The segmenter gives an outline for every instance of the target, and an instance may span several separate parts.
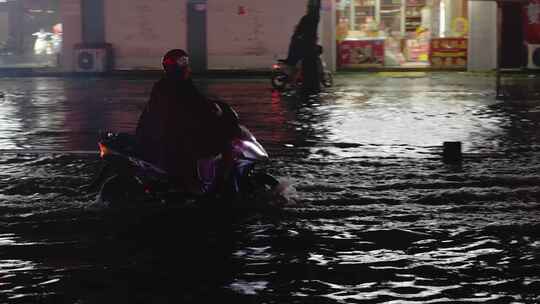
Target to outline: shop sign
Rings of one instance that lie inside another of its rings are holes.
[[[463,37],[469,34],[469,23],[467,19],[463,17],[458,17],[453,20],[452,25],[452,29],[453,33],[459,37]]]
[[[524,5],[524,14],[525,18],[523,18],[524,21],[525,37],[528,43],[540,43],[540,0],[530,0],[528,5]]]
[[[342,41],[339,45],[339,61],[340,67],[373,67],[382,66],[384,62],[384,39],[375,39],[373,40],[352,40]]]
[[[432,38],[431,42],[430,53],[430,61],[432,67],[443,68],[459,68],[466,67],[467,63],[467,38]]]

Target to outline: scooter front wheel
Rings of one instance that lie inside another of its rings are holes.
[[[277,90],[284,90],[287,84],[288,80],[288,76],[284,73],[275,73],[277,74],[273,74],[271,80],[272,87]]]
[[[262,192],[271,192],[279,185],[279,181],[272,176],[264,172],[254,172],[250,170],[250,172],[242,177],[239,184],[240,192],[246,195],[250,196],[259,194]]]
[[[323,73],[322,78],[322,83],[324,87],[331,87],[333,84],[333,78],[332,73],[331,73],[327,71]]]
[[[257,173],[252,176],[254,187],[254,191],[256,199],[251,201],[256,208],[261,208],[264,210],[273,210],[280,209],[287,205],[289,200],[288,199],[283,191],[281,184],[277,179],[269,174],[265,173]]]
[[[259,186],[258,187],[268,191],[272,190],[279,185],[279,181],[275,178],[269,174],[265,173],[257,173],[252,177],[255,185]]]

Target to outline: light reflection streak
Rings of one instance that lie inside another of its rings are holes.
[[[435,299],[424,299],[426,298],[433,297],[442,294],[445,290],[449,290],[462,287],[458,285],[453,285],[449,286],[427,286],[428,290],[424,290],[418,293],[411,293],[411,294],[395,292],[390,289],[382,288],[376,291],[359,292],[362,290],[355,289],[346,291],[341,291],[325,295],[325,297],[342,302],[346,302],[352,300],[358,301],[375,300],[386,297],[400,298],[397,300],[384,301],[384,303],[401,304],[405,303],[412,304],[435,303],[448,303],[458,301],[457,299],[453,299],[446,297],[442,297]],[[487,294],[472,298],[459,298],[459,303],[460,302],[475,303],[483,303],[486,301],[496,300],[507,296],[504,295],[493,295]],[[422,289],[418,286],[415,286],[414,289]]]
[[[394,300],[385,302],[385,304],[426,304],[447,303],[451,303],[457,301],[461,303],[486,303],[486,301],[490,301],[500,299],[506,297],[505,295],[490,295],[490,296],[474,298],[459,298],[459,300],[453,299],[446,297],[436,299],[426,300],[420,299],[422,300]]]
[[[7,90],[16,90],[13,92],[9,92],[1,102],[0,113],[0,144],[3,149],[28,148],[32,145],[34,146],[43,144],[40,138],[36,137],[36,142],[29,142],[29,137],[40,132],[57,132],[61,130],[64,114],[63,101],[65,94],[62,81],[45,78],[32,78],[22,91],[19,85],[13,88],[8,87]]]
[[[344,251],[338,252],[336,257],[325,256],[324,254],[311,252],[308,259],[317,263],[317,265],[326,266],[333,264],[346,265],[365,265],[369,266],[373,269],[398,269],[405,270],[423,266],[441,267],[446,270],[466,269],[473,266],[472,261],[476,261],[480,256],[500,253],[502,250],[491,248],[485,248],[465,252],[459,251],[450,251],[443,249],[433,251],[414,254],[407,254],[403,251],[399,250],[391,250],[383,249],[367,251]]]
[[[21,130],[21,124],[20,119],[16,119],[15,116],[16,108],[15,104],[10,102],[10,98],[6,97],[7,101],[2,101],[0,109],[0,146],[5,149],[12,149],[17,148],[17,145],[13,139],[12,134]]]
[[[0,274],[6,274],[14,272],[27,271],[33,270],[36,268],[36,264],[30,261],[26,261],[13,259],[11,259],[6,260],[0,260]]]
[[[264,281],[251,281],[249,282],[241,280],[237,280],[229,285],[229,288],[241,294],[246,295],[255,295],[262,291],[266,289],[269,283],[270,282]]]
[[[14,234],[0,234],[0,247],[5,246],[21,246],[32,245],[41,244],[37,242],[26,242],[20,241],[20,237],[19,237]]]

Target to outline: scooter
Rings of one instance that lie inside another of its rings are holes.
[[[257,165],[268,161],[269,157],[265,149],[245,126],[239,125],[239,134],[231,141],[233,160],[232,170],[224,170],[222,155],[217,155],[208,159],[199,160],[197,166],[198,176],[203,193],[194,194],[189,192],[177,183],[172,181],[168,173],[158,166],[143,159],[138,155],[136,139],[133,135],[125,133],[102,132],[98,142],[100,157],[105,166],[91,185],[99,187],[99,200],[108,206],[114,208],[136,207],[142,205],[159,203],[164,204],[192,204],[203,201],[214,201],[224,200],[241,203],[252,202],[256,203],[258,198],[267,198],[277,196],[279,181]],[[229,115],[236,115],[233,109],[223,104],[219,106]]]
[[[301,88],[303,84],[304,75],[303,75],[301,63],[295,67],[291,67],[287,64],[285,60],[280,59],[272,65],[271,83],[273,88],[277,90],[282,91],[286,89],[288,85],[292,87]],[[333,76],[331,72],[327,67],[326,63],[321,59],[319,57],[319,69],[321,85],[325,87],[331,87],[333,84]],[[291,70],[296,69],[298,74],[295,79],[291,79]]]

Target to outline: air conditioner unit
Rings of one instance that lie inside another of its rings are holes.
[[[74,53],[75,72],[105,72],[109,70],[110,54],[110,47],[106,46],[100,47],[96,47],[80,45],[75,48]]]
[[[530,69],[540,69],[540,44],[528,44],[528,64],[527,68]]]

